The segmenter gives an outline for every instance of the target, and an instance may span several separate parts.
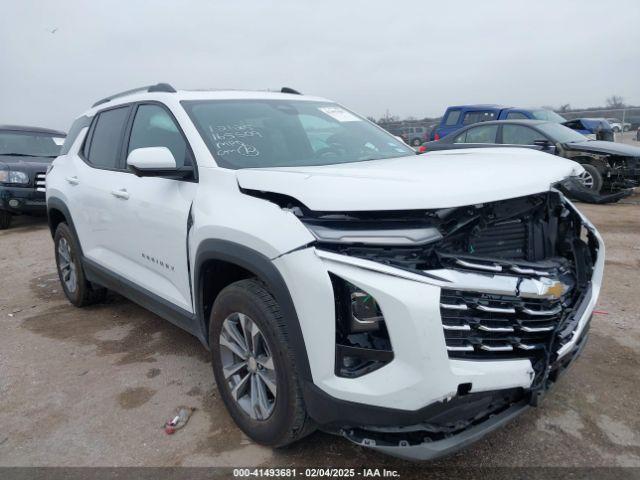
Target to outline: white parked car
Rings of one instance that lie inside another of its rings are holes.
[[[535,405],[584,345],[602,281],[605,248],[595,227],[555,188],[583,172],[577,163],[532,150],[512,148],[445,151],[421,156],[382,129],[336,103],[283,88],[283,93],[232,91],[176,91],[165,83],[103,99],[77,119],[47,177],[47,205],[59,276],[67,298],[79,308],[102,299],[107,289],[113,289],[195,335],[211,352],[214,374],[224,402],[239,427],[258,444],[286,446],[317,428],[342,435],[352,441],[405,459],[431,459],[465,446]]]
[[[631,128],[631,124],[620,120],[615,118],[607,118],[606,120],[610,125],[613,131],[617,133],[622,132],[626,132],[630,130]]]

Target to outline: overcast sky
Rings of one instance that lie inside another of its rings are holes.
[[[568,102],[574,107],[602,106],[606,97],[618,93],[629,103],[640,105],[640,1],[558,0],[470,0],[408,1],[200,0],[148,1],[126,0],[22,0],[3,1],[0,17],[0,123],[25,124],[67,129],[74,117],[89,107],[95,100],[115,92],[161,81],[169,82],[178,88],[278,89],[285,84],[306,93],[332,98],[363,114],[379,117],[388,109],[392,115],[421,117],[440,115],[450,103],[503,103],[521,106],[560,105]]]

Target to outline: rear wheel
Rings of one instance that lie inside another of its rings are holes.
[[[417,138],[414,138],[411,143],[414,147],[420,146],[422,143],[421,139]]]
[[[603,179],[601,174],[597,168],[592,165],[586,164],[581,164],[585,170],[579,177],[585,187],[597,193],[599,193],[602,188],[603,183]]]
[[[13,215],[10,213],[6,211],[2,210],[0,210],[0,230],[8,229],[11,223]]]
[[[71,303],[77,307],[81,307],[102,301],[105,297],[107,292],[105,288],[96,286],[87,281],[82,266],[80,258],[80,249],[77,241],[73,233],[66,223],[60,223],[57,228],[54,236],[55,256],[58,273],[63,290],[66,296]]]
[[[271,446],[284,446],[297,440],[314,430],[312,422],[307,415],[302,396],[301,381],[298,375],[292,350],[287,342],[286,326],[278,304],[262,283],[255,279],[237,281],[221,291],[214,303],[210,319],[210,342],[214,375],[223,400],[231,416],[244,433],[258,443]]]

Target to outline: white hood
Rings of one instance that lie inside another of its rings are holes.
[[[552,155],[525,148],[483,148],[432,152],[417,156],[325,166],[246,169],[237,171],[238,182],[241,188],[283,194],[295,198],[313,211],[362,211],[428,209],[455,207],[513,198],[547,191],[553,183],[582,172],[582,168],[578,163]]]

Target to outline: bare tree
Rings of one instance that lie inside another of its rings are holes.
[[[559,112],[567,112],[571,110],[571,106],[568,102],[567,104],[562,104],[558,109]]]
[[[620,96],[616,95],[612,95],[606,99],[606,104],[607,108],[616,109],[620,109],[625,107],[624,98]]]

